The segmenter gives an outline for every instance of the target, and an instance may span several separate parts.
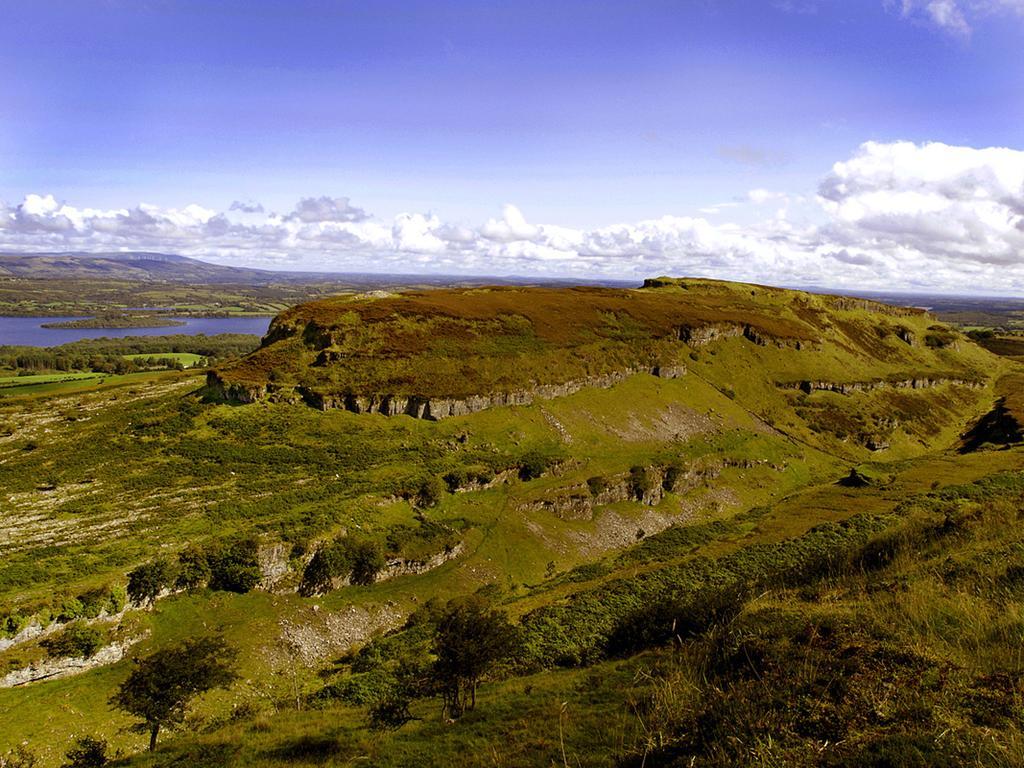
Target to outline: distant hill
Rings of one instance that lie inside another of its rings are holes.
[[[670,379],[688,376],[711,381],[754,412],[830,452],[849,454],[859,459],[895,444],[927,443],[961,421],[963,409],[973,409],[995,358],[921,309],[894,306],[852,297],[832,296],[721,281],[660,278],[646,281],[643,289],[502,287],[403,292],[386,296],[337,296],[301,304],[277,315],[260,349],[242,360],[210,373],[210,386],[223,397],[240,403],[261,400],[304,401],[317,408],[408,415],[435,420],[507,405],[523,405],[591,388],[608,388],[639,372]]]
[[[478,285],[564,285],[579,283],[622,286],[635,285],[635,281],[559,279],[514,276],[508,277],[481,277],[450,275],[383,274],[346,272],[277,271],[219,265],[180,255],[141,251],[94,253],[75,252],[18,254],[0,252],[0,278],[83,280],[103,280],[200,284],[229,284],[259,286],[290,284],[335,284],[350,288],[373,288],[429,286]]]
[[[0,254],[0,277],[11,277],[27,279],[95,279],[156,282],[266,284],[304,279],[308,281],[311,276],[217,265],[178,255],[146,252],[113,252],[109,253],[68,253]]]

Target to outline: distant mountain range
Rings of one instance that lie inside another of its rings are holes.
[[[12,277],[28,279],[96,279],[153,282],[210,283],[233,283],[255,285],[288,282],[319,282],[332,281],[337,277],[312,273],[280,272],[218,265],[179,255],[149,252],[111,252],[107,253],[58,253],[0,254],[0,277]]]
[[[137,282],[167,282],[193,284],[238,284],[262,286],[276,284],[337,284],[349,287],[364,287],[516,284],[539,285],[593,284],[625,286],[636,285],[637,281],[552,279],[521,277],[473,277],[450,275],[433,275],[275,271],[219,265],[180,255],[151,252],[116,252],[98,253],[65,252],[61,253],[0,254],[0,278],[119,280]]]

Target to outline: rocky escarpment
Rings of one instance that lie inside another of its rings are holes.
[[[844,311],[865,311],[897,317],[918,317],[928,315],[927,310],[917,307],[898,306],[867,299],[843,296],[829,296],[833,309]]]
[[[960,378],[930,377],[916,377],[904,379],[851,382],[840,382],[820,380],[806,380],[795,382],[777,382],[779,388],[799,390],[807,394],[817,391],[828,391],[845,395],[882,389],[928,389],[948,385],[952,385],[973,388],[982,388],[986,385],[981,381]]]
[[[548,400],[573,394],[585,388],[609,388],[631,376],[645,372],[661,378],[675,379],[687,374],[684,365],[660,365],[645,369],[631,368],[625,370],[557,384],[538,384],[529,389],[456,398],[410,396],[386,394],[382,395],[333,394],[316,391],[307,387],[276,388],[272,385],[225,382],[215,370],[208,373],[207,386],[228,402],[251,403],[266,399],[294,400],[300,398],[310,405],[321,410],[341,409],[356,413],[375,413],[389,416],[406,415],[421,419],[436,420],[469,414],[496,407],[533,404],[537,400]]]
[[[678,332],[680,340],[692,347],[698,347],[724,339],[742,337],[759,346],[773,346],[798,350],[802,349],[807,342],[801,339],[780,337],[765,332],[750,324],[732,323],[709,323],[705,324],[681,326]]]
[[[751,469],[764,464],[779,472],[785,467],[769,463],[767,459],[723,459],[708,462],[700,461],[689,466],[673,465],[655,465],[644,467],[635,467],[629,472],[607,477],[592,477],[585,483],[553,491],[548,488],[543,498],[524,502],[517,507],[520,512],[545,512],[565,520],[591,520],[598,508],[629,501],[652,507],[661,503],[666,493],[684,494],[711,483],[727,468]]]
[[[11,671],[0,679],[0,688],[9,688],[40,681],[57,679],[76,675],[103,666],[113,664],[121,660],[130,647],[141,640],[144,636],[138,636],[104,646],[90,657],[65,657],[45,660],[21,669]]]

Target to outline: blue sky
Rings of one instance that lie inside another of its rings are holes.
[[[303,198],[346,198],[382,222],[411,212],[472,230],[510,203],[529,220],[582,231],[664,217],[704,217],[709,206],[743,200],[753,188],[783,192],[791,197],[790,221],[828,220],[814,196],[835,162],[854,158],[864,142],[940,142],[952,147],[1024,149],[1024,0],[783,0],[639,2],[262,2],[36,0],[4,3],[0,46],[0,198],[12,210],[33,193],[79,209],[130,210],[141,203],[175,211],[191,204],[222,213],[236,200],[257,202],[284,217]],[[761,212],[744,205],[728,211],[732,223],[755,224]],[[231,249],[220,246],[213,258],[232,258]]]

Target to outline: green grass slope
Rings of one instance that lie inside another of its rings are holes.
[[[200,376],[187,372],[144,375],[117,386],[0,401],[0,640],[9,640],[33,624],[91,621],[107,641],[130,638],[129,658],[199,634],[220,633],[238,649],[242,683],[199,701],[186,730],[141,765],[409,764],[413,760],[455,765],[627,765],[645,750],[663,762],[718,759],[707,746],[684,741],[691,715],[711,696],[689,661],[711,658],[714,622],[697,622],[684,652],[664,651],[667,617],[720,603],[723,585],[743,590],[739,618],[756,633],[772,632],[768,650],[788,653],[793,626],[866,610],[876,587],[852,567],[877,540],[977,503],[970,490],[958,490],[953,509],[940,489],[1024,468],[1024,453],[1006,430],[982,428],[975,441],[960,436],[984,421],[1018,413],[1020,381],[1012,366],[917,312],[854,300],[734,284],[662,279],[636,291],[514,289],[430,292],[383,298],[317,302],[283,313],[262,349],[220,377],[261,377],[272,395],[246,406],[212,399]],[[366,708],[404,655],[430,659],[427,629],[401,630],[409,616],[433,597],[442,600],[482,591],[521,627],[525,641],[517,660],[484,686],[479,710],[453,726],[439,721],[436,700],[414,702],[415,721],[392,735],[366,730]],[[144,743],[105,702],[131,668],[128,658],[78,675],[0,690],[0,755],[26,742],[44,766],[56,765],[74,735],[98,735],[130,756]],[[289,387],[374,385],[378,392],[467,393],[458,364],[478,389],[569,379],[626,366],[642,369],[608,387],[435,421],[311,408],[286,395]],[[111,616],[132,567],[195,545],[213,552],[251,540],[268,581],[245,595],[210,588],[164,597],[152,608]],[[294,591],[313,552],[341,535],[374,543],[398,568],[391,578],[305,597]],[[957,669],[1003,653],[1013,629],[987,606]],[[963,538],[950,533],[920,544],[1017,553],[1012,526],[988,530],[966,519]],[[0,649],[0,677],[48,657],[40,637]],[[929,636],[898,635],[878,614],[875,650],[914,640],[940,660],[952,652]],[[901,549],[908,577],[930,585],[932,562]],[[787,731],[785,749],[764,765],[811,753],[810,742]],[[644,371],[665,358],[686,364],[687,375],[663,379]],[[846,739],[860,750],[891,733],[875,724]],[[762,610],[780,605],[797,618],[760,627]],[[837,484],[854,467],[872,481],[861,487]],[[999,750],[1010,755],[1013,730],[1000,719]],[[1016,485],[998,485],[999,504],[1013,506]],[[859,384],[841,391],[799,386],[806,382]],[[819,613],[801,594],[834,595]],[[750,683],[727,670],[718,688]],[[434,568],[400,570],[435,557]],[[647,711],[664,720],[653,736]],[[364,662],[345,654],[362,646]]]

